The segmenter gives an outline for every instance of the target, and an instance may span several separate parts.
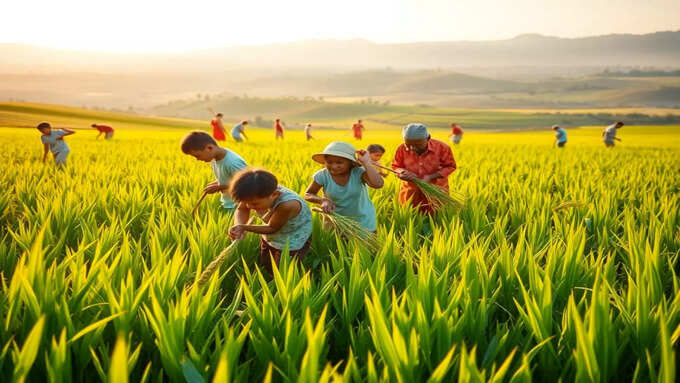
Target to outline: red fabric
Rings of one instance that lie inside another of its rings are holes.
[[[457,125],[452,125],[452,134],[455,135],[463,135],[463,131],[461,127]]]
[[[276,122],[275,125],[276,132],[280,132],[281,133],[283,132],[283,128],[279,122]]]
[[[451,148],[446,144],[438,140],[430,139],[426,150],[423,154],[419,155],[415,152],[408,149],[404,143],[397,148],[392,164],[392,168],[396,170],[403,169],[413,172],[421,179],[427,175],[438,172],[443,176],[430,182],[449,192],[448,177],[456,168],[456,163]],[[399,202],[404,205],[410,198],[412,206],[419,206],[420,212],[433,213],[433,209],[429,205],[423,194],[417,186],[411,182],[402,181],[399,196]]]
[[[221,122],[218,122],[218,121],[214,119],[210,122],[213,129],[213,136],[215,140],[222,141],[226,140],[226,139],[222,126]]]
[[[99,132],[103,133],[107,133],[112,132],[114,131],[112,127],[104,125],[96,125],[95,127]]]
[[[355,123],[352,127],[354,137],[357,138],[361,138],[362,136],[363,125],[358,123]]]

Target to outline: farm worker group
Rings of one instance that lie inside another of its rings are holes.
[[[248,231],[260,235],[260,264],[265,270],[272,271],[272,260],[277,263],[286,248],[293,259],[302,260],[310,249],[312,230],[311,210],[307,203],[317,204],[324,213],[334,213],[355,221],[367,231],[376,232],[378,228],[375,208],[369,197],[368,188],[378,189],[383,187],[387,173],[381,172],[380,160],[386,149],[378,144],[371,144],[365,149],[356,150],[352,144],[340,141],[331,142],[324,150],[313,155],[310,160],[323,166],[313,174],[303,197],[278,183],[277,177],[269,171],[251,168],[239,154],[222,146],[217,142],[225,140],[222,116],[219,112],[211,122],[212,135],[204,131],[192,131],[182,138],[180,146],[182,152],[210,165],[216,180],[204,186],[204,194],[220,193],[221,208],[234,213],[234,223],[228,230],[232,240],[242,239]],[[411,206],[421,213],[432,215],[437,211],[414,181],[429,183],[449,193],[448,177],[456,170],[456,163],[451,148],[443,142],[433,139],[425,124],[411,123],[402,128],[403,143],[397,147],[390,167],[401,181],[398,197],[399,204]],[[44,148],[43,163],[50,151],[57,165],[64,165],[70,151],[63,137],[76,133],[68,128],[54,129],[47,121],[37,125]],[[623,126],[622,121],[605,128],[602,135],[606,147],[614,146],[617,130]],[[232,128],[231,135],[235,141],[242,143],[248,121],[243,121]],[[563,148],[567,140],[566,131],[555,124],[556,145]],[[463,133],[459,125],[451,124],[451,140],[456,144],[460,143]],[[108,139],[113,137],[113,129],[107,125],[91,124],[96,129]],[[274,124],[275,140],[283,139],[284,125],[277,118]],[[355,139],[360,140],[364,129],[359,119],[352,129]],[[252,210],[265,224],[257,225],[248,222]],[[311,139],[311,123],[304,129],[307,140]]]
[[[322,166],[312,177],[303,197],[278,183],[276,175],[263,169],[250,168],[245,160],[235,152],[223,147],[209,134],[203,131],[192,131],[183,138],[180,145],[182,152],[200,161],[210,163],[216,180],[203,187],[207,194],[221,193],[221,206],[228,211],[234,212],[234,223],[229,230],[230,237],[234,240],[242,238],[248,232],[260,235],[260,265],[271,272],[272,268],[271,259],[278,263],[282,252],[287,247],[291,256],[300,261],[307,253],[311,244],[312,226],[311,212],[307,202],[318,205],[324,213],[335,213],[356,221],[367,231],[375,232],[378,228],[375,208],[368,194],[368,188],[381,189],[387,174],[378,171],[379,161],[386,150],[380,144],[370,144],[367,149],[357,149],[350,143],[338,141],[332,142],[309,159]],[[432,214],[436,211],[411,181],[419,178],[448,191],[448,177],[456,168],[451,149],[443,142],[432,139],[424,124],[410,124],[402,129],[403,142],[397,150],[391,167],[402,181],[398,202],[413,206],[420,212]],[[255,225],[247,222],[252,210],[265,224]]]

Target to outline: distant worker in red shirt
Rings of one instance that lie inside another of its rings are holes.
[[[106,125],[96,124],[92,124],[91,127],[96,129],[100,132],[99,133],[96,138],[97,140],[103,133],[105,137],[105,139],[110,139],[112,138],[114,133],[114,129],[111,127]]]
[[[364,130],[364,127],[362,123],[362,120],[359,119],[357,123],[355,123],[352,127],[353,135],[355,139],[360,140],[362,139],[362,134]]]
[[[279,121],[281,120],[277,118],[275,121],[274,125],[275,131],[275,137],[277,141],[280,138],[282,141],[284,138],[284,125]]]
[[[402,131],[404,142],[397,149],[391,167],[398,172],[397,176],[403,181],[399,193],[399,201],[402,205],[410,202],[412,206],[418,207],[421,213],[434,214],[434,210],[416,184],[410,181],[420,179],[439,187],[449,193],[448,176],[456,169],[456,165],[451,148],[443,142],[432,139],[425,125],[418,123],[413,123],[406,126]]]
[[[213,134],[213,138],[217,141],[225,141],[226,139],[225,131],[222,120],[223,118],[223,114],[218,112],[210,122],[212,128]]]
[[[452,143],[454,144],[458,144],[461,142],[463,135],[463,129],[458,125],[452,122],[451,127],[451,133],[449,137],[450,137]]]

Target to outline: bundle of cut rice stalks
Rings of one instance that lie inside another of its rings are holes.
[[[381,248],[376,234],[367,230],[358,222],[348,217],[343,216],[336,213],[326,213],[321,209],[315,206],[312,210],[323,215],[325,223],[330,230],[340,237],[349,240],[356,240],[358,244],[364,247],[372,253],[377,253]]]

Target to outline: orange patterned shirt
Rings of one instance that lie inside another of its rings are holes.
[[[403,169],[414,172],[421,180],[424,176],[438,172],[443,176],[430,182],[449,192],[448,177],[456,168],[456,163],[451,148],[446,144],[438,140],[430,139],[426,151],[420,155],[413,151],[408,149],[404,143],[397,148],[392,164],[392,168],[396,170]],[[404,204],[410,199],[413,206],[419,206],[422,212],[432,213],[433,211],[421,191],[414,183],[410,182],[402,181],[399,196],[400,203]]]

